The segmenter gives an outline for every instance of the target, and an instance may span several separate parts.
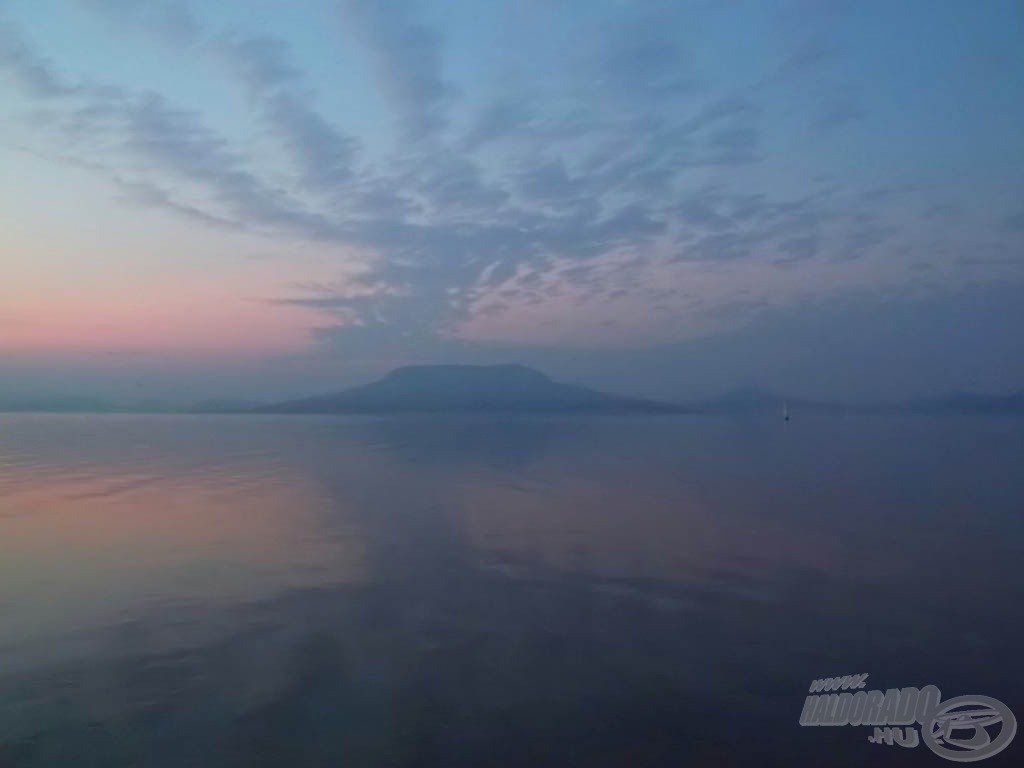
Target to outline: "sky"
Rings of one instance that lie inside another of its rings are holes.
[[[684,399],[755,386],[798,396],[858,401],[900,399],[963,390],[1011,392],[1024,389],[1024,6],[1019,0],[671,0],[219,0],[0,0],[0,396],[58,393],[185,402],[210,398],[275,398],[340,389],[404,364],[523,362],[561,379],[633,394]]]

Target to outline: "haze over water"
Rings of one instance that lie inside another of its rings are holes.
[[[0,766],[350,766],[937,765],[931,752],[870,745],[866,728],[801,728],[797,721],[812,679],[867,671],[871,688],[938,685],[946,697],[970,693],[994,696],[1024,714],[1022,525],[1024,420],[981,417],[797,416],[793,421],[685,416],[647,418],[42,416],[0,416]],[[985,765],[1012,765],[1020,756],[1016,743]]]

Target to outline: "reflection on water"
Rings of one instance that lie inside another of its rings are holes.
[[[801,729],[796,722],[811,678],[866,671],[883,687],[935,683],[946,692],[991,694],[1024,715],[1022,526],[1024,422],[982,419],[816,418],[789,423],[688,417],[636,419],[2,416],[0,425],[0,766],[780,765],[934,764],[927,749],[884,755],[859,729]]]

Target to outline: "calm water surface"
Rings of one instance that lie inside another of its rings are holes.
[[[0,766],[907,766],[947,764],[929,751],[870,745],[867,728],[801,728],[797,722],[811,679],[868,671],[870,689],[937,684],[946,698],[967,693],[995,696],[1024,716],[1024,419],[831,416],[779,421],[692,417],[622,419],[77,416],[0,416]],[[1024,736],[984,766],[1024,765]]]

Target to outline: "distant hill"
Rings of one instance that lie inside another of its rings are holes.
[[[55,414],[64,413],[69,414],[138,413],[171,413],[181,410],[164,402],[143,400],[131,401],[114,401],[88,396],[64,395],[41,395],[33,397],[0,397],[0,413],[50,413]]]
[[[217,399],[199,401],[191,405],[186,409],[186,413],[199,414],[215,414],[248,413],[264,406],[258,401],[247,400]]]
[[[781,413],[785,404],[792,412],[824,411],[843,410],[847,406],[837,403],[790,398],[757,388],[746,388],[732,391],[716,397],[687,403],[687,409],[692,412],[710,414],[748,414]]]
[[[959,392],[938,400],[925,401],[915,404],[915,410],[942,412],[981,413],[1024,413],[1024,390],[1013,394],[1005,395],[991,395],[963,392]]]
[[[781,397],[765,390],[753,388],[736,389],[714,397],[688,403],[688,405],[693,411],[703,413],[753,413],[769,411],[781,411],[783,402]]]
[[[866,403],[854,404],[793,398],[787,398],[761,389],[740,389],[714,398],[686,403],[687,410],[696,413],[719,414],[756,414],[781,412],[784,403],[788,404],[788,410],[795,415],[807,412],[875,413],[885,414],[908,413],[930,414],[957,413],[1024,413],[1024,391],[1008,395],[994,395],[960,392],[939,398],[909,400],[900,402]]]
[[[96,398],[76,396],[50,395],[48,396],[22,397],[4,398],[0,400],[0,412],[21,412],[30,413],[34,412],[51,413],[98,413],[115,412],[120,410],[116,404]]]
[[[511,364],[486,366],[456,365],[409,366],[397,369],[375,382],[338,393],[289,401],[254,409],[264,413],[386,413],[409,412],[491,412],[556,413],[592,412],[611,413],[673,413],[685,411],[681,406],[655,401],[612,395],[582,387],[556,382],[537,370],[522,365]]]

